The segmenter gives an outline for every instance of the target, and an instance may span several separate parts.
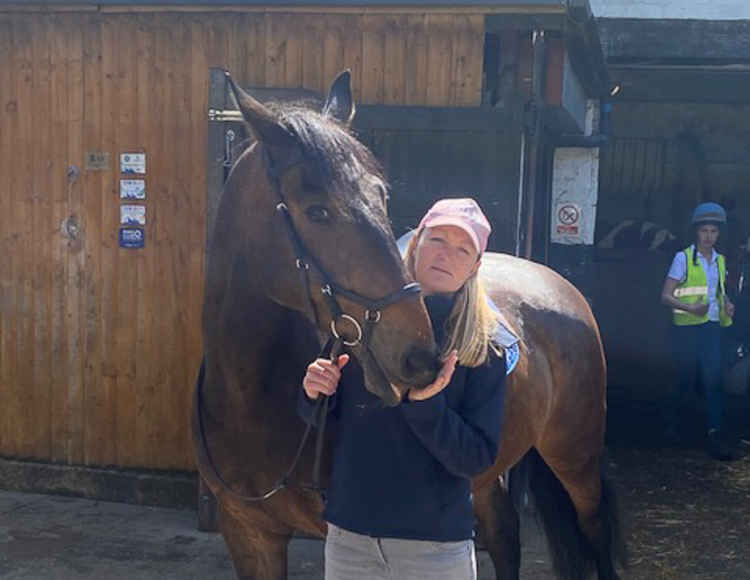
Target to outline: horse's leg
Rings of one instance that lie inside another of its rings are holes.
[[[520,558],[519,516],[514,506],[510,495],[506,489],[497,481],[473,492],[474,508],[478,521],[479,538],[486,548],[493,562],[497,580],[519,580]]]
[[[270,531],[261,528],[262,524],[248,516],[249,510],[238,513],[225,509],[221,509],[220,516],[220,527],[231,557],[237,580],[287,580],[287,547],[292,534],[291,530],[286,531]]]
[[[541,448],[540,452],[544,460],[566,492],[573,506],[578,526],[584,537],[583,558],[595,560],[599,580],[614,580],[618,578],[615,568],[616,552],[619,548],[617,516],[613,493],[601,475],[600,455],[593,453],[584,462],[572,463],[566,460],[566,454],[557,452],[553,449]]]

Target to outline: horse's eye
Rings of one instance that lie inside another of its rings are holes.
[[[330,215],[328,211],[325,207],[318,205],[313,205],[306,209],[306,214],[311,221],[319,223],[327,223],[330,219]]]

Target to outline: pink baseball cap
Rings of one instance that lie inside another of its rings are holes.
[[[419,224],[419,228],[451,225],[463,229],[470,237],[481,257],[486,249],[489,236],[491,232],[491,225],[475,200],[471,198],[459,198],[457,199],[443,199],[436,202],[427,212]]]

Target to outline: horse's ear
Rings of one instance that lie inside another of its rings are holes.
[[[234,97],[245,121],[250,127],[258,141],[272,147],[290,148],[296,144],[294,137],[279,121],[278,117],[274,113],[235,84],[235,83],[227,71],[226,76]]]
[[[356,110],[351,89],[351,71],[347,69],[339,74],[332,84],[327,98],[322,110],[323,115],[335,118],[344,124],[349,126],[353,120]]]

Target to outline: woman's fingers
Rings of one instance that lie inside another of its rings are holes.
[[[439,384],[443,389],[449,383],[455,370],[457,359],[457,351],[453,350],[446,359],[441,370],[438,375],[437,379],[434,384]]]
[[[322,393],[326,395],[331,395],[336,392],[337,384],[332,384],[328,382],[313,380],[312,379],[305,382],[305,389],[308,394],[313,393]]]
[[[330,396],[337,390],[338,383],[319,379],[307,375],[303,382],[303,387],[308,396],[313,399],[316,399],[319,393]]]
[[[336,363],[331,362],[330,360],[321,358],[314,361],[308,366],[307,372],[303,380],[303,387],[308,396],[312,399],[317,399],[319,393],[329,396],[335,393],[341,376],[341,369],[349,362],[349,355],[343,354],[338,357]]]
[[[446,359],[435,381],[423,389],[418,391],[412,390],[409,391],[409,399],[418,401],[429,398],[441,392],[451,381],[457,362],[457,351],[453,350]]]

